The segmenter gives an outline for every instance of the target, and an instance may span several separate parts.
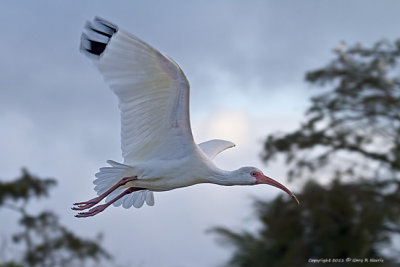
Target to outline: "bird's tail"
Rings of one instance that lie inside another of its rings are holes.
[[[104,167],[100,168],[98,173],[95,174],[96,179],[93,182],[95,185],[94,189],[98,195],[101,195],[118,182],[125,177],[134,176],[134,168],[128,165],[119,163],[111,160],[106,161],[112,167]],[[148,190],[141,190],[130,194],[123,197],[114,203],[112,204],[115,206],[120,206],[121,204],[125,208],[129,208],[132,206],[139,208],[143,206],[144,202],[150,206],[154,206],[154,199],[153,192]],[[106,202],[109,202],[125,190],[125,188],[121,188],[115,190],[106,197]]]

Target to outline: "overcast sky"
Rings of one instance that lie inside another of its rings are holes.
[[[94,196],[92,181],[95,173],[109,158],[121,162],[119,114],[116,98],[103,82],[101,75],[79,51],[80,36],[85,22],[98,15],[133,33],[176,60],[185,72],[191,84],[191,118],[195,141],[200,142],[215,138],[234,141],[238,146],[218,156],[216,160],[220,167],[231,170],[246,165],[261,167],[265,173],[283,182],[285,170],[282,164],[265,168],[259,158],[263,138],[269,133],[294,129],[300,120],[312,90],[304,81],[305,72],[325,65],[332,57],[332,48],[343,40],[350,44],[358,42],[368,45],[384,38],[391,40],[400,38],[400,1],[196,1],[135,1],[2,1],[0,8],[1,38],[0,47],[0,177],[5,180],[17,178],[23,165],[40,177],[55,177],[60,183],[49,199],[40,201],[34,208],[54,209],[65,225],[82,235],[92,237],[100,231],[105,234],[104,245],[115,257],[118,262],[126,266],[215,266],[224,262],[229,256],[230,251],[217,245],[213,236],[204,232],[212,226],[223,226],[252,230],[258,225],[252,220],[252,201],[255,196],[270,199],[280,193],[277,189],[265,186],[249,187],[222,187],[211,185],[200,185],[168,192],[155,194],[155,206],[128,210],[113,207],[92,218],[76,219],[69,208],[73,202],[89,199]],[[6,231],[14,220],[1,210],[1,229]],[[298,190],[295,184],[287,184],[294,191]]]

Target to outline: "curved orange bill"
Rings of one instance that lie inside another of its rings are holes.
[[[296,196],[287,188],[286,187],[275,180],[271,178],[264,175],[259,175],[261,176],[257,177],[257,184],[267,184],[278,188],[284,191],[292,197],[297,203],[299,205],[300,203]]]

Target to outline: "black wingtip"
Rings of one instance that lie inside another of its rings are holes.
[[[114,33],[118,31],[118,26],[100,17],[97,16],[94,18],[94,22],[97,22],[107,27]]]
[[[105,50],[110,40],[114,34],[118,31],[118,27],[110,22],[102,18],[96,16],[92,22],[87,22],[85,26],[85,31],[81,37],[81,41],[80,50],[86,54],[92,56],[99,57]]]

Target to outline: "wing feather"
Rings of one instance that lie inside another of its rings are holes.
[[[121,148],[125,163],[141,161],[157,158],[167,159],[172,157],[176,158],[185,155],[184,146],[177,146],[177,144],[194,143],[190,127],[189,110],[189,84],[183,72],[175,62],[133,35],[122,30],[112,23],[96,17],[93,22],[86,26],[87,32],[82,35],[81,49],[92,58],[108,84],[119,100],[119,106],[121,113]],[[137,206],[142,198],[151,203],[151,198],[147,199],[144,195],[139,198]]]
[[[235,146],[235,144],[229,141],[217,139],[213,139],[215,140],[210,140],[199,144],[199,146],[201,149],[210,159],[214,159],[216,155],[223,151],[227,149]]]

